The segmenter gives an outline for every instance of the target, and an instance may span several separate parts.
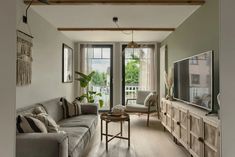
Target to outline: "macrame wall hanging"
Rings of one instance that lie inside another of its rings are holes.
[[[17,59],[16,63],[17,67],[16,82],[17,86],[23,86],[31,84],[32,76],[32,60],[33,62],[32,55],[32,45],[33,47],[32,41],[33,37],[23,32],[19,31],[17,31]]]

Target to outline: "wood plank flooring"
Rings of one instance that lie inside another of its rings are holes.
[[[176,145],[173,141],[172,136],[168,133],[163,131],[163,127],[162,126],[155,116],[150,117],[150,127],[146,127],[146,115],[140,115],[142,116],[135,115],[131,115],[131,145],[128,150],[128,144],[127,140],[119,139],[115,139],[109,142],[109,149],[106,153],[105,146],[105,137],[101,143],[100,134],[100,120],[95,134],[91,140],[90,143],[85,152],[84,157],[188,157],[190,156],[187,152],[182,146]],[[120,123],[109,123],[109,129],[110,133],[115,134],[119,132],[120,127]],[[123,126],[124,131],[124,135],[127,136],[127,121]]]

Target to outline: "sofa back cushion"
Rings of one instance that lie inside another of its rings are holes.
[[[45,109],[48,114],[57,122],[63,119],[63,110],[62,105],[60,101],[61,98],[57,98],[41,103],[42,105]]]

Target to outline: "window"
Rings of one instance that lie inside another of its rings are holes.
[[[191,74],[191,84],[200,84],[200,75],[198,74]]]
[[[198,57],[196,56],[191,59],[189,61],[191,65],[198,65]]]

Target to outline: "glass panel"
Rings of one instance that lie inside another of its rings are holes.
[[[149,86],[147,82],[150,82],[152,75],[150,76],[152,68],[153,63],[151,62],[150,57],[153,53],[153,49],[149,47],[145,48],[134,48],[136,49],[131,48],[127,48],[124,50],[125,56],[125,66],[124,64],[125,72],[125,88],[124,86],[125,94],[125,102],[123,103],[126,103],[127,99],[135,99],[137,98],[137,92],[139,89],[144,90],[148,90]],[[130,100],[128,102],[128,104],[131,104],[136,103],[136,101]]]
[[[91,49],[94,54],[92,58],[90,58],[89,66],[91,67],[90,70],[91,71],[95,71],[95,75],[93,77],[89,88],[93,91],[98,92],[96,93],[101,93],[101,99],[104,101],[104,104],[102,108],[99,108],[99,110],[109,110],[110,108],[110,82],[111,60],[110,56],[111,52],[111,48],[104,48],[100,47],[98,48],[96,47]],[[96,101],[97,103],[100,98],[100,97],[98,97],[97,96]]]
[[[101,54],[101,48],[94,48],[94,58],[101,58],[102,57]]]
[[[86,49],[87,49],[88,54],[88,58],[93,58],[93,55],[94,49],[92,48],[86,48],[85,50],[86,53]]]
[[[102,48],[102,58],[110,58],[110,50],[111,52],[110,48]]]

